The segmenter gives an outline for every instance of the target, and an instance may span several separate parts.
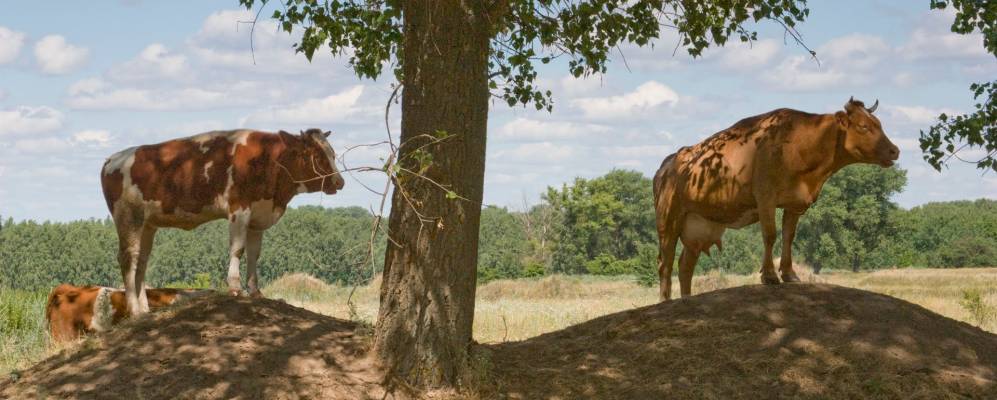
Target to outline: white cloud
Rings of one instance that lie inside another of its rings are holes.
[[[868,71],[877,66],[884,56],[889,54],[890,48],[881,37],[857,33],[832,39],[817,49],[817,56],[826,60],[828,67],[844,71]]]
[[[374,109],[360,105],[359,100],[364,91],[364,85],[358,85],[347,89],[342,92],[322,98],[309,99],[301,102],[284,106],[278,106],[267,109],[259,110],[245,117],[240,124],[247,127],[251,125],[253,126],[283,124],[302,125],[313,124],[354,122],[357,116],[373,115]]]
[[[920,152],[920,145],[918,139],[908,138],[891,138],[891,141],[900,148],[903,152]]]
[[[908,60],[940,59],[947,60],[955,58],[966,59],[987,59],[993,62],[993,57],[987,53],[983,45],[983,35],[979,33],[964,35],[951,32],[951,24],[955,17],[955,10],[950,7],[942,11],[931,11],[923,17],[918,25],[912,32],[908,41],[897,49],[898,53]]]
[[[61,128],[63,119],[63,114],[55,109],[45,106],[34,107],[26,106],[22,106],[11,110],[0,110],[0,136],[8,135],[17,136],[48,132]]]
[[[941,113],[945,113],[949,115],[957,115],[961,114],[958,110],[947,108],[932,108],[921,106],[889,106],[885,108],[890,118],[898,123],[922,126],[933,124]]]
[[[111,139],[108,131],[102,130],[84,130],[74,134],[69,138],[54,137],[34,138],[18,140],[14,144],[14,149],[27,153],[51,153],[63,151],[75,148],[79,146],[86,146],[100,148],[106,147]]]
[[[604,147],[599,150],[610,156],[632,159],[635,158],[650,158],[663,159],[673,152],[672,146],[666,145],[636,145],[634,146],[610,146]]]
[[[771,71],[764,75],[764,80],[774,87],[786,90],[805,91],[823,89],[836,85],[845,79],[845,75],[841,72],[824,69],[819,69],[809,57],[799,56],[792,56],[785,59]]]
[[[764,39],[753,42],[740,42],[722,48],[719,53],[719,62],[722,67],[733,70],[742,70],[746,68],[754,68],[768,64],[779,52],[780,46],[778,42],[772,39]]]
[[[0,65],[11,62],[17,58],[24,43],[25,34],[23,33],[11,30],[5,27],[0,26]]]
[[[71,72],[85,63],[89,54],[89,50],[83,47],[76,46],[69,44],[63,36],[57,35],[49,35],[44,37],[35,44],[34,53],[42,72],[49,74],[63,74]]]
[[[72,141],[76,143],[94,145],[99,147],[103,147],[107,146],[111,139],[109,131],[103,130],[85,130],[75,133],[72,137]]]
[[[48,138],[27,139],[19,140],[14,143],[14,148],[20,152],[33,153],[46,153],[62,151],[72,147],[72,144],[68,141],[60,138],[52,137],[46,137]]]
[[[154,43],[143,49],[136,57],[109,70],[107,75],[114,81],[140,81],[158,79],[177,79],[189,76],[190,70],[185,56],[181,54],[173,54],[162,44]]]
[[[324,47],[316,50],[314,60],[310,63],[304,55],[295,53],[293,46],[300,38],[300,32],[292,36],[281,30],[273,20],[262,18],[256,22],[255,30],[248,22],[254,20],[255,14],[245,9],[217,11],[206,18],[198,32],[187,41],[193,55],[206,64],[219,67],[234,68],[263,72],[285,74],[295,74],[307,71],[315,73],[331,73],[331,53]]]
[[[666,29],[661,32],[661,37],[653,42],[641,47],[631,43],[622,44],[617,51],[612,51],[609,55],[614,63],[610,65],[615,68],[617,73],[629,70],[640,71],[651,71],[658,72],[678,69],[693,59],[684,48],[675,47],[682,40],[674,29]]]
[[[576,78],[572,75],[568,74],[561,78],[559,82],[561,88],[561,92],[565,95],[570,96],[576,96],[590,93],[599,89],[603,84],[603,77],[600,75]]]
[[[655,81],[648,81],[638,87],[632,92],[617,96],[584,98],[573,100],[571,104],[581,109],[586,117],[598,119],[621,119],[630,118],[656,109],[660,106],[673,106],[679,102],[679,95],[669,87]]]
[[[575,151],[572,147],[565,145],[560,145],[549,142],[541,142],[537,143],[529,143],[519,145],[507,150],[500,151],[495,154],[495,158],[503,160],[538,163],[544,163],[562,161],[567,159],[574,155]]]
[[[603,125],[587,124],[583,124],[559,121],[541,121],[525,118],[516,118],[502,126],[498,131],[500,137],[515,139],[538,140],[552,140],[560,139],[577,138],[594,133],[603,133],[607,132],[611,129]]]
[[[129,87],[116,87],[100,79],[91,78],[78,81],[69,87],[68,92],[70,96],[66,102],[71,108],[86,110],[131,110],[156,111],[201,110],[254,105],[283,97],[284,93],[277,89],[266,90],[260,83],[254,82],[217,83],[203,87],[185,87],[162,89],[149,89]]]
[[[851,34],[830,40],[816,50],[820,65],[808,56],[789,56],[762,77],[765,82],[777,89],[791,91],[805,91],[820,90],[843,85],[851,86],[869,84],[874,78],[876,68],[892,50],[881,37],[864,34]]]

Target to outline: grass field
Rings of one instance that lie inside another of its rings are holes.
[[[496,281],[479,286],[473,335],[478,342],[489,343],[520,340],[559,329],[610,313],[651,304],[657,301],[657,289],[638,286],[629,277],[550,276],[538,279]],[[858,273],[835,272],[816,275],[800,273],[804,281],[830,283],[882,293],[915,303],[945,316],[979,326],[991,332],[997,331],[997,268],[960,269],[905,269]],[[45,294],[0,289],[0,373],[5,374],[27,366],[57,351],[49,342],[43,321]],[[327,315],[372,323],[376,317],[379,281],[354,289],[328,284],[306,275],[294,274],[277,280],[263,290],[268,297],[285,299],[288,303]],[[757,275],[730,275],[711,273],[695,277],[693,294],[730,287],[758,283]]]

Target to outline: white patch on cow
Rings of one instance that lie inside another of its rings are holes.
[[[116,171],[121,171],[126,161],[129,157],[133,157],[133,156],[138,147],[130,147],[109,156],[103,170],[103,175],[109,175]]]
[[[225,188],[222,193],[215,198],[215,206],[219,209],[228,211],[229,206],[228,202],[231,190],[234,186],[234,168],[230,165],[227,171],[227,180]]]
[[[248,143],[248,139],[250,135],[254,131],[246,130],[239,130],[231,133],[228,137],[229,141],[233,143],[230,151],[230,155],[234,155],[236,153],[238,146],[244,146]]]
[[[334,172],[338,172],[338,169],[336,168],[334,151],[329,143],[323,138],[319,139],[320,144],[327,157],[329,164]]]
[[[104,170],[105,175],[118,171],[122,174],[122,193],[118,201],[126,203],[144,203],[144,196],[139,188],[132,181],[131,172],[135,159],[135,152],[138,147],[133,147],[112,155],[109,159]],[[114,209],[118,209],[117,204]]]
[[[252,213],[250,208],[243,208],[231,212],[229,217],[230,223],[229,229],[230,239],[230,247],[229,251],[230,257],[230,261],[227,278],[230,291],[233,290],[241,291],[240,266],[240,258],[245,248],[246,236],[250,224],[250,220]]]
[[[113,321],[114,309],[110,298],[112,293],[124,290],[105,287],[101,287],[99,290],[94,302],[92,318],[90,324],[91,329],[97,332],[103,332],[110,329]]]
[[[191,136],[183,140],[188,140],[201,145],[205,144],[211,141],[220,136],[228,136],[232,131],[210,131]]]
[[[205,164],[204,171],[204,175],[206,179],[206,180],[210,180],[210,178],[209,171],[213,164],[213,161],[209,161]]]

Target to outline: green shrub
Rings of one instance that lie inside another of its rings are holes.
[[[986,325],[993,318],[995,313],[993,308],[984,300],[983,295],[980,289],[974,287],[963,290],[963,298],[959,303],[970,315],[977,326],[982,327]]]

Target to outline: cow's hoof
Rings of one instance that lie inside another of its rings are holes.
[[[782,273],[781,276],[782,282],[787,283],[794,283],[801,282],[801,280],[794,271],[791,271],[787,273],[786,272]]]
[[[761,278],[761,282],[764,284],[769,285],[776,285],[781,283],[780,279],[775,275],[774,274],[770,275],[762,274]]]
[[[241,290],[231,289],[229,291],[229,295],[233,296],[234,297],[239,297],[243,295],[243,293]]]

